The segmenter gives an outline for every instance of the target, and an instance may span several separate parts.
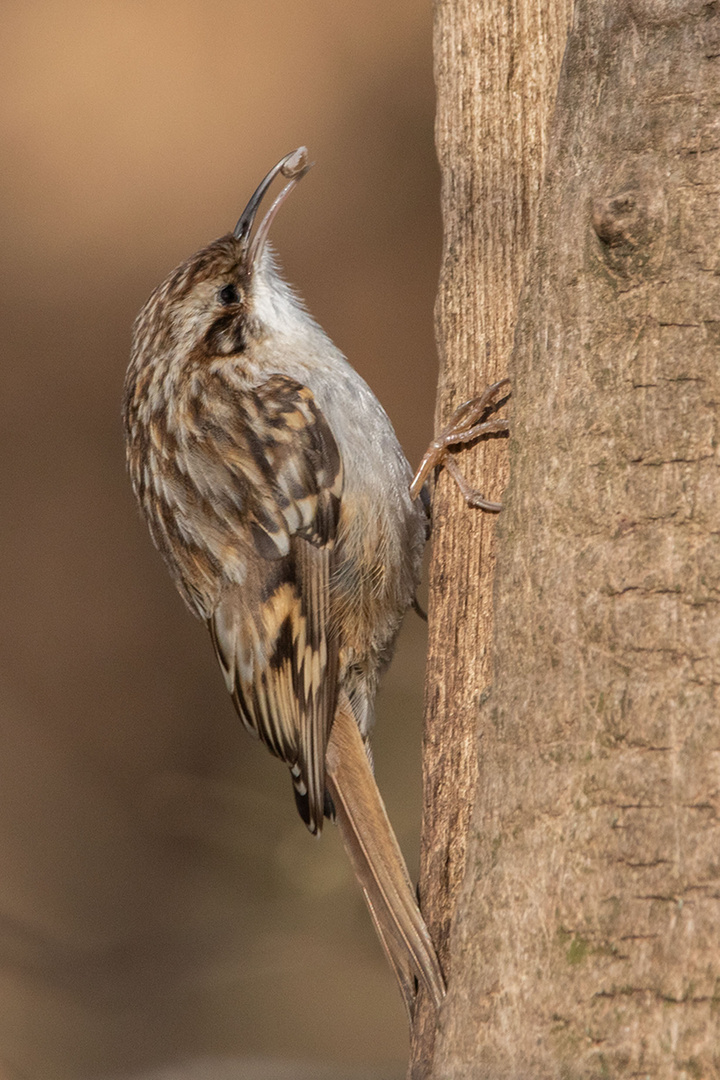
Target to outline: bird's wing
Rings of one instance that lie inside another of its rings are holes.
[[[237,513],[236,532],[249,549],[241,581],[228,582],[208,622],[217,656],[241,718],[292,770],[300,812],[313,833],[321,830],[325,804],[325,753],[337,696],[338,643],[331,624],[330,599],[332,566],[343,480],[341,460],[334,437],[310,390],[288,377],[273,374],[262,386],[244,394],[233,425],[226,413],[222,426],[226,446],[222,458],[228,477],[226,493],[240,493],[241,498],[221,497],[225,519]]]

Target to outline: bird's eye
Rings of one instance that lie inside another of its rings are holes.
[[[224,306],[229,306],[238,302],[239,296],[237,288],[234,283],[228,283],[221,288],[218,293],[218,301]]]

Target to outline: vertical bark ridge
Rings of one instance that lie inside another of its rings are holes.
[[[442,424],[457,405],[507,373],[519,296],[533,244],[535,218],[544,167],[545,133],[554,98],[572,0],[510,0],[436,0],[434,42],[437,95],[436,141],[441,170],[444,243],[436,316],[436,334],[441,365],[435,423]],[[449,929],[465,869],[467,837],[478,774],[478,708],[491,679],[492,599],[495,518],[467,508],[453,485],[441,474],[435,493],[433,512],[433,550],[430,574],[430,631],[426,701],[424,811],[420,888],[424,912],[450,981],[454,962]],[[502,494],[508,474],[506,441],[494,438],[462,454],[461,466],[470,480],[491,499]],[[421,1002],[415,1027],[410,1075],[418,1078],[430,1075],[434,1027],[432,1012]]]

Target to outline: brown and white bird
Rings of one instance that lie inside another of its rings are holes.
[[[325,816],[336,820],[411,1016],[419,979],[438,1006],[445,992],[442,974],[372,772],[368,742],[378,681],[390,659],[401,619],[415,597],[426,534],[426,515],[421,501],[410,498],[411,471],[382,405],[277,273],[266,236],[279,208],[308,169],[304,147],[282,158],[257,187],[235,228],[182,263],[152,294],[137,319],[123,400],[130,479],[154,541],[189,609],[207,623],[225,680],[243,724],[289,767],[300,812],[312,834],[320,833]],[[278,174],[289,180],[253,234],[258,207]]]

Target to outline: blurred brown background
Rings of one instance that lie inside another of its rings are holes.
[[[274,1059],[267,1076],[345,1076],[348,1065],[385,1080],[402,1075],[407,1039],[401,1003],[332,828],[315,844],[296,816],[287,772],[239,728],[202,626],[185,613],[137,515],[125,476],[119,405],[133,317],[152,288],[181,258],[233,226],[251,190],[280,155],[306,142],[317,165],[275,223],[273,240],[287,275],[382,400],[413,463],[430,435],[435,376],[432,313],[440,245],[438,178],[432,143],[431,14],[429,0],[205,0],[4,0],[1,22],[0,111],[2,130],[2,503],[0,729],[0,1076],[5,1080],[54,1080],[148,1073],[199,1058],[226,1062],[222,1076],[256,1076],[251,1059]],[[378,780],[413,870],[417,860],[424,626],[412,615],[379,702],[376,747]],[[308,1073],[282,1062],[314,1062],[336,1071]]]

